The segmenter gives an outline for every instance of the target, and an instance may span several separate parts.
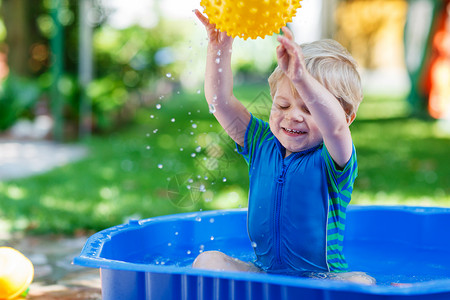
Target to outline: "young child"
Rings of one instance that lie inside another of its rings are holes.
[[[192,267],[220,270],[262,272],[354,281],[373,285],[374,279],[362,272],[349,272],[343,252],[343,243],[346,208],[349,202],[357,172],[356,156],[349,127],[355,117],[357,109],[363,97],[360,80],[355,61],[341,45],[332,40],[324,40],[300,46],[295,43],[291,32],[286,26],[282,29],[284,36],[278,36],[277,58],[278,66],[269,79],[273,103],[268,123],[254,117],[233,95],[233,80],[231,66],[232,38],[217,30],[198,9],[194,13],[206,28],[209,40],[205,76],[205,95],[208,103],[215,107],[215,116],[221,125],[236,143],[239,153],[243,155],[249,166],[250,183],[248,213],[248,231],[257,259],[254,263],[241,261],[218,251],[207,251],[198,255]]]

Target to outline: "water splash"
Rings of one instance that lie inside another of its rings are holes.
[[[214,104],[209,104],[209,111],[212,115],[213,114],[216,112],[216,108],[215,108]]]

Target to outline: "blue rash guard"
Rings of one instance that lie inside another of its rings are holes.
[[[295,274],[305,271],[346,272],[348,268],[343,252],[343,241],[345,226],[346,207],[350,201],[354,181],[357,175],[357,166],[355,148],[349,161],[342,170],[337,168],[325,146],[321,144],[313,148],[292,154],[285,158],[285,149],[271,132],[268,123],[252,116],[246,131],[244,147],[237,145],[238,152],[243,155],[249,167],[249,177],[250,181],[248,213],[248,233],[253,245],[257,259],[255,263],[266,272],[288,274]]]

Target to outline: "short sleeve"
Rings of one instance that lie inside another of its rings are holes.
[[[335,201],[339,203],[340,205],[347,206],[351,199],[351,195],[353,190],[353,185],[356,178],[358,170],[357,166],[357,162],[356,151],[353,144],[352,150],[352,154],[349,160],[343,169],[339,169],[334,162],[330,154],[324,144],[322,154],[325,164],[327,175],[327,180],[331,198],[333,202]]]
[[[254,158],[256,150],[261,146],[261,144],[271,136],[270,128],[268,123],[251,115],[251,118],[246,130],[244,143],[243,147],[236,143],[238,153],[242,155],[246,161],[250,168]]]

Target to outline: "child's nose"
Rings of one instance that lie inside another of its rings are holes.
[[[302,111],[298,109],[293,108],[288,111],[287,112],[285,118],[291,121],[298,122],[302,122],[304,121],[304,117]]]

